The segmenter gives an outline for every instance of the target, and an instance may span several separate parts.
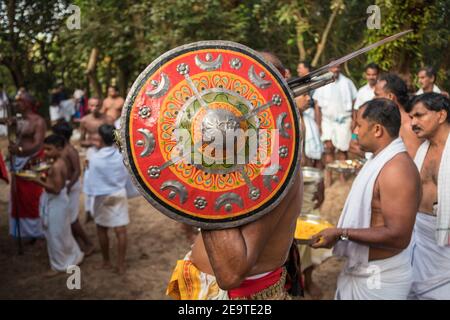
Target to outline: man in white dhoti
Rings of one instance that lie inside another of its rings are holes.
[[[325,86],[318,88],[314,93],[313,97],[317,102],[321,110],[322,115],[321,124],[322,135],[321,139],[324,143],[324,160],[325,164],[332,162],[335,158],[334,152],[337,152],[337,158],[344,161],[347,157],[347,153],[351,138],[352,106],[355,99],[357,91],[355,86],[351,80],[340,73],[340,66],[329,69],[335,74],[336,81]],[[331,185],[332,181],[331,176],[331,171],[327,170],[325,178],[326,185]],[[345,177],[341,175],[342,181]]]
[[[423,194],[416,220],[414,232],[413,258],[412,262],[413,270],[413,284],[410,299],[450,299],[450,166],[450,104],[449,99],[438,93],[426,93],[416,97],[411,104],[410,116],[412,117],[412,127],[417,136],[426,140],[418,149],[415,159],[421,177]]]
[[[86,163],[88,163],[90,158],[97,150],[93,144],[93,142],[98,136],[98,131],[99,127],[103,124],[114,124],[114,119],[101,112],[102,104],[100,99],[93,97],[88,100],[88,107],[89,113],[81,119],[80,124],[80,145],[87,148],[86,155]],[[85,189],[84,191],[85,195],[84,200],[84,204],[86,215],[86,223],[92,219],[91,215],[93,210],[93,195],[87,194]],[[84,180],[86,185],[87,171],[87,165],[84,175]]]
[[[308,94],[303,95],[296,98],[296,103],[302,115],[303,123],[305,129],[304,148],[304,156],[302,159],[302,165],[307,166],[314,167],[322,169],[323,167],[322,159],[323,149],[323,144],[321,140],[320,128],[322,115],[319,107],[313,98],[314,91],[309,91]],[[298,64],[297,72],[300,77],[304,76],[311,71],[311,67],[309,63],[303,61]]]
[[[94,195],[94,202],[93,215],[97,228],[98,235],[103,257],[103,262],[100,268],[111,268],[109,253],[109,240],[107,232],[109,228],[114,228],[118,242],[117,271],[120,275],[125,272],[125,258],[127,239],[126,226],[129,222],[126,186],[128,179],[128,173],[124,165],[122,156],[114,144],[114,126],[105,124],[99,127],[99,136],[94,138],[94,143],[99,150],[91,156],[89,162],[89,168],[86,174],[86,178],[84,188],[88,194]]]
[[[79,211],[79,206],[81,190],[82,188],[80,178],[81,172],[80,159],[77,151],[70,141],[73,131],[71,125],[66,122],[60,122],[52,127],[52,132],[65,138],[66,143],[61,157],[65,160],[68,167],[69,175],[66,186],[69,199],[69,204],[71,227],[72,232],[77,242],[87,257],[94,252],[94,245],[84,231],[78,219]]]
[[[84,256],[74,238],[71,231],[71,225],[69,205],[69,198],[67,194],[66,184],[69,174],[66,162],[62,157],[65,144],[65,139],[61,136],[53,134],[45,138],[44,143],[44,152],[46,159],[54,161],[48,172],[47,178],[43,181],[40,177],[31,179],[42,186],[45,190],[41,196],[39,206],[43,229],[46,238],[50,265],[52,270],[48,275],[53,275],[59,272],[66,272],[68,267],[80,264]]]
[[[365,72],[364,76],[367,81],[367,84],[360,88],[357,93],[356,98],[353,109],[354,111],[354,118],[356,118],[356,112],[362,105],[368,101],[373,99],[375,95],[374,92],[380,70],[378,65],[374,63],[369,63],[365,68]]]
[[[355,130],[358,134],[359,144],[364,151],[373,152],[374,156],[366,162],[356,178],[347,199],[337,227],[326,229],[313,237],[314,242],[313,247],[334,247],[334,255],[348,258],[346,264],[338,279],[336,295],[336,299],[406,299],[412,283],[412,269],[410,263],[410,241],[421,194],[419,173],[413,161],[409,156],[402,141],[398,136],[401,123],[400,113],[395,103],[387,99],[374,99],[363,105],[358,112]]]

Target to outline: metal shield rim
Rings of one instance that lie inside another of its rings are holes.
[[[133,84],[126,98],[120,119],[119,142],[122,147],[122,155],[124,159],[124,163],[130,173],[131,178],[135,186],[148,202],[159,211],[168,217],[180,222],[207,230],[224,229],[231,228],[247,224],[260,218],[274,209],[283,200],[294,184],[295,178],[291,178],[299,174],[300,166],[302,135],[301,121],[299,112],[295,105],[295,101],[292,92],[289,88],[287,82],[276,68],[256,51],[244,45],[232,41],[218,40],[209,40],[205,41],[200,41],[176,47],[164,53],[147,66],[140,74]],[[156,67],[175,55],[179,55],[192,49],[215,49],[220,48],[237,51],[248,55],[262,64],[270,70],[281,86],[282,89],[288,98],[296,122],[293,126],[297,143],[295,150],[294,162],[292,164],[287,177],[288,181],[281,185],[277,198],[270,203],[262,206],[255,211],[240,216],[221,219],[220,221],[211,219],[199,218],[196,220],[189,218],[185,213],[181,212],[177,213],[167,208],[155,199],[156,195],[152,196],[149,191],[144,189],[135,172],[135,163],[131,164],[129,151],[130,145],[129,140],[128,125],[129,115],[135,100],[151,71]]]

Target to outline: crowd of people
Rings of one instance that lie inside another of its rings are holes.
[[[108,97],[104,100],[94,97],[87,100],[87,108],[83,107],[84,93],[80,90],[75,90],[73,97],[68,100],[61,85],[51,93],[51,102],[49,110],[51,125],[51,133],[47,129],[47,121],[35,112],[35,99],[24,89],[20,90],[12,101],[16,112],[21,115],[2,119],[2,125],[16,128],[16,141],[10,141],[8,149],[11,159],[11,193],[9,211],[10,233],[13,237],[25,239],[31,243],[40,242],[45,238],[50,262],[49,277],[66,271],[69,266],[79,264],[94,252],[94,242],[86,234],[79,220],[81,193],[84,193],[87,222],[93,219],[97,227],[98,239],[104,262],[98,267],[108,269],[114,267],[110,260],[108,230],[113,228],[118,240],[117,262],[114,268],[119,274],[123,274],[126,268],[125,259],[127,243],[126,227],[129,223],[127,199],[138,195],[123,163],[122,157],[114,142],[114,134],[124,101],[117,93],[117,88],[112,86],[108,88]],[[78,145],[74,146],[72,136],[75,128],[78,132]],[[20,175],[27,170],[41,173],[34,175]],[[8,96],[4,95],[5,103],[9,102]],[[86,158],[82,165],[81,156]]]
[[[312,282],[313,263],[300,264],[312,250],[333,248],[333,255],[348,258],[337,283],[336,299],[450,299],[450,200],[446,195],[450,189],[450,141],[450,110],[448,93],[441,91],[436,84],[436,74],[431,67],[424,67],[417,72],[420,88],[413,94],[403,79],[395,73],[382,71],[378,65],[371,63],[366,66],[364,75],[367,83],[358,90],[351,79],[342,74],[339,65],[330,69],[336,81],[296,98],[304,129],[302,167],[313,167],[325,172],[324,187],[333,185],[333,174],[326,166],[333,161],[359,157],[366,161],[353,183],[337,226],[323,230],[313,237],[312,246],[300,248],[300,255],[293,239],[295,224],[302,207],[303,185],[301,175],[294,177],[290,191],[272,212],[249,224],[235,228],[199,232],[195,237],[192,249],[183,260],[178,261],[166,293],[177,299],[284,299],[301,293],[300,286],[314,297],[320,297],[320,288]],[[45,236],[52,275],[66,270],[68,266],[78,264],[93,252],[94,246],[78,220],[80,196],[84,192],[86,217],[95,220],[103,261],[99,268],[111,269],[108,229],[113,229],[118,241],[116,271],[122,275],[126,269],[127,226],[129,222],[127,199],[137,195],[114,140],[114,129],[118,128],[124,100],[113,86],[108,88],[108,97],[104,100],[94,97],[87,99],[82,91],[76,90],[68,100],[61,85],[53,91],[49,110],[52,133],[48,134],[46,121],[33,111],[34,99],[24,89],[17,94],[14,102],[21,117],[2,120],[3,125],[18,122],[17,142],[10,142],[9,152],[13,157],[12,172],[29,170],[42,163],[51,164],[45,176],[26,177],[14,176],[11,186],[10,233],[15,237],[38,239]],[[263,52],[262,56],[287,77],[288,73],[279,59],[271,53]],[[80,160],[79,147],[72,144],[73,126],[79,126],[79,145],[86,160],[83,166]],[[302,77],[312,71],[311,65],[303,61],[298,64],[297,74]],[[375,267],[378,277],[374,287],[367,285]],[[0,104],[8,97],[1,91]],[[348,178],[341,173],[340,180],[344,181]],[[324,259],[332,254],[325,250]]]

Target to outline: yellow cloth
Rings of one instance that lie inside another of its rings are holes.
[[[188,253],[184,260],[178,260],[172,275],[165,294],[177,300],[228,300],[228,293],[220,288],[219,287],[214,276],[204,273],[197,269],[189,259],[190,253]]]

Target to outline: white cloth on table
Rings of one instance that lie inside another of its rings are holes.
[[[390,258],[379,260],[375,260],[353,267],[345,266],[338,278],[335,299],[338,300],[406,300],[411,287],[412,280],[411,253],[410,246],[398,254]]]
[[[437,223],[435,229],[437,244],[440,246],[450,246],[450,172],[450,133],[447,138],[440,162],[437,185]],[[427,140],[422,143],[418,149],[414,160],[420,172],[431,142]]]
[[[69,266],[78,265],[83,259],[84,255],[81,251],[71,232],[71,228],[70,213],[68,209],[69,200],[66,187],[58,194],[52,194],[45,192],[41,195],[40,202],[40,214],[44,232],[46,239],[51,268],[56,271],[65,272]]]
[[[79,178],[77,181],[72,187],[68,196],[69,198],[69,205],[70,217],[71,223],[73,223],[78,219],[79,211],[79,205],[81,190],[81,183]]]
[[[126,190],[122,189],[111,194],[105,195],[99,195],[95,196],[94,201],[94,206],[93,215],[95,223],[100,226],[105,227],[112,228],[117,227],[124,226],[129,224],[128,208],[128,204]]]
[[[323,145],[320,137],[320,133],[319,129],[315,120],[314,112],[314,108],[309,108],[303,112],[303,118],[305,126],[305,154],[308,158],[316,160],[320,160],[322,156],[323,150]]]
[[[345,203],[344,207],[337,226],[339,228],[369,228],[371,223],[371,208],[373,193],[375,182],[380,172],[386,163],[399,153],[407,151],[401,138],[397,138],[371,159],[366,162],[356,177]],[[339,241],[335,246],[333,252],[334,255],[348,258],[348,267],[351,268],[368,262],[369,250],[369,246],[350,241]]]
[[[437,244],[435,232],[436,224],[436,217],[424,213],[418,212],[414,230],[412,250],[413,248],[412,256],[413,282],[409,298],[412,299],[450,299],[450,247],[442,247]]]
[[[437,93],[441,93],[441,92],[440,88],[436,85],[433,85],[433,87],[432,92]],[[415,94],[415,95],[419,95],[424,93],[424,92],[422,88],[420,88]]]
[[[356,98],[354,105],[354,110],[358,110],[362,105],[368,101],[372,100],[375,96],[374,92],[374,88],[370,87],[369,83],[367,83],[367,84],[360,88],[357,93]]]

